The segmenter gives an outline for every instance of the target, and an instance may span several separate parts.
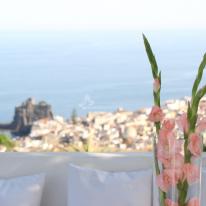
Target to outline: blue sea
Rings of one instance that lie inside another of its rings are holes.
[[[68,118],[74,107],[79,115],[84,115],[90,111],[113,111],[120,107],[130,110],[134,110],[152,105],[152,78],[150,68],[143,45],[142,36],[141,31],[82,31],[30,31],[24,32],[0,31],[0,121],[5,122],[10,121],[13,116],[15,106],[20,104],[29,97],[34,97],[37,101],[44,100],[52,105],[54,113]],[[163,100],[183,97],[190,95],[191,87],[199,64],[206,49],[206,31],[146,31],[145,33],[149,40],[155,53],[159,66],[162,71],[162,82],[163,86],[162,95]],[[206,83],[206,77],[202,81]]]

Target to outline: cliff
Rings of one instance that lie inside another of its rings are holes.
[[[34,100],[31,98],[29,98],[19,106],[15,108],[15,110],[14,117],[12,122],[8,124],[0,124],[0,129],[7,130],[11,130],[12,134],[20,136],[26,135],[30,133],[32,125],[35,121],[42,119],[46,119],[51,120],[53,119],[53,115],[51,105],[47,104],[46,102],[42,101],[36,104]]]

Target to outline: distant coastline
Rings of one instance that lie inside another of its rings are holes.
[[[30,98],[18,108],[24,109],[28,112],[40,110],[42,111],[38,114],[45,116],[35,121],[30,121],[30,129],[28,133],[21,136],[17,136],[14,140],[15,144],[13,151],[21,152],[40,151],[91,151],[98,152],[103,151],[107,152],[116,151],[150,151],[152,148],[152,139],[155,134],[155,130],[152,124],[148,119],[148,115],[151,109],[149,108],[144,108],[134,111],[135,112],[125,110],[120,108],[113,112],[89,112],[86,117],[78,117],[75,112],[72,114],[70,119],[66,120],[62,117],[52,113],[51,108],[46,106],[48,104],[44,102],[34,104]],[[190,98],[186,97],[186,98],[174,100],[167,100],[162,107],[165,114],[166,118],[175,118],[187,110],[187,103]],[[200,104],[199,114],[201,118],[206,115],[206,98],[203,98]],[[26,120],[32,120],[31,117],[37,119],[36,112],[30,116],[26,115],[28,119]],[[204,133],[204,143],[206,146],[206,137]],[[178,135],[181,137],[180,131],[178,129]],[[29,105],[31,110],[27,110]]]

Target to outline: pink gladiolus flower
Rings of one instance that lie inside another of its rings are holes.
[[[200,206],[200,202],[198,198],[196,197],[193,198],[188,201],[188,202],[187,206]]]
[[[158,187],[163,191],[165,192],[169,192],[168,191],[171,186],[175,186],[177,183],[179,179],[177,178],[179,178],[179,174],[177,174],[175,170],[171,169],[166,169],[156,177]]]
[[[169,120],[164,120],[163,124],[162,125],[162,129],[168,131],[169,132],[173,130],[175,126],[175,121],[172,119],[167,119]]]
[[[149,115],[149,120],[153,122],[158,122],[162,121],[162,120],[164,116],[164,115],[160,107],[156,106],[153,106],[153,107]]]
[[[168,132],[168,131],[163,129],[162,127],[159,131],[159,141],[161,141],[161,143],[167,143],[168,141],[168,137],[172,135]]]
[[[159,90],[160,88],[160,82],[158,78],[154,80],[153,86],[153,90],[156,94]]]
[[[157,144],[157,157],[160,162],[163,163],[164,167],[167,168],[178,168],[182,167],[183,163],[183,156],[181,155],[182,147],[182,143],[184,143],[180,140],[177,140],[174,134],[172,133],[166,137],[159,137],[159,140]]]
[[[164,165],[165,167],[167,166],[167,168],[178,169],[182,168],[182,167],[184,163],[184,158],[182,154],[174,154],[176,155],[172,156],[170,160],[168,165]]]
[[[194,133],[189,136],[189,141],[188,148],[191,153],[196,157],[200,156],[201,152],[201,138],[196,134]]]
[[[196,133],[200,133],[204,131],[205,129],[206,131],[206,118],[205,118],[201,120],[200,120],[197,125],[196,132]]]
[[[176,139],[175,136],[175,135],[172,131],[168,131],[163,128],[161,128],[159,132],[159,140],[161,143],[162,144],[168,144],[169,139],[172,139],[170,140],[175,139]]]
[[[168,138],[170,138],[174,136],[174,133],[172,131],[174,128],[175,124],[174,120],[165,120],[162,125],[162,127],[159,132],[159,141],[160,141],[165,144],[168,142]]]
[[[168,206],[178,206],[178,203],[174,202],[171,200],[170,199],[166,199],[165,201],[165,205]]]
[[[195,165],[190,163],[187,163],[183,165],[183,169],[182,172],[183,170],[184,179],[186,179],[189,184],[192,184],[198,181],[200,177],[200,172],[199,168]]]
[[[166,173],[168,172],[163,171],[162,173],[158,175],[156,179],[158,187],[163,191],[165,192],[169,192],[168,191],[172,184],[171,185],[172,180],[170,174]]]
[[[178,182],[179,181],[183,179],[183,173],[182,168],[177,168],[179,169],[175,169],[175,177],[177,184]]]
[[[182,114],[179,118],[177,122],[179,127],[184,131],[182,132],[188,133],[189,128],[189,124],[187,119],[187,115],[185,114],[186,113]]]

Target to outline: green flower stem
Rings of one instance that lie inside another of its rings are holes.
[[[160,174],[160,170],[157,157],[157,144],[156,146],[157,141],[158,140],[156,140],[159,135],[160,126],[160,122],[156,122],[158,123],[155,123],[156,131],[157,136],[153,138],[153,145],[154,157],[155,165],[156,175],[159,175]],[[162,191],[159,188],[159,196],[160,206],[165,206],[166,193]],[[154,99],[155,105],[160,107],[160,95],[157,96],[159,97],[155,96],[154,95]],[[157,103],[158,101],[158,105]],[[159,92],[160,94],[160,91]]]
[[[154,101],[154,105],[161,107],[160,100],[161,82],[161,72],[159,72],[157,63],[155,57],[153,53],[150,45],[145,35],[143,33],[143,38],[145,47],[147,54],[151,67],[153,77],[154,81],[156,79],[158,79],[160,83],[160,88],[158,92],[153,92]],[[156,147],[157,142],[157,138],[159,135],[160,126],[160,122],[156,122],[158,123],[155,123],[156,131],[156,138],[154,135],[153,141],[154,161],[155,165],[156,175],[158,175],[160,174],[160,170],[158,161],[157,156],[157,145]],[[160,206],[165,206],[166,193],[162,191],[159,188],[159,194]]]
[[[184,182],[179,182],[177,186],[178,194],[179,194],[178,197],[178,202],[179,206],[186,206],[186,201],[188,190],[188,185],[187,181],[182,181]],[[185,157],[184,155],[185,160],[184,158],[185,163],[191,162],[190,161],[190,156],[191,156],[187,148],[188,146],[188,134],[184,133],[184,151]]]
[[[188,184],[186,180],[180,183],[178,183],[177,187],[178,193],[179,191],[178,201],[178,205],[181,206],[186,206],[186,201],[188,190]]]
[[[197,119],[198,115],[197,114],[199,106],[200,101],[202,97],[206,94],[206,86],[205,86],[198,90],[198,87],[201,81],[203,73],[203,71],[206,65],[206,54],[205,54],[201,63],[198,70],[198,73],[195,80],[193,85],[192,92],[191,107],[189,102],[188,105],[187,117],[189,125],[189,129],[188,134],[184,133],[184,141],[185,139],[184,145],[185,163],[190,163],[192,155],[188,149],[188,137],[189,137],[191,133],[195,132],[196,122],[197,124]],[[186,203],[189,185],[188,185],[187,181],[186,181],[179,183],[178,186],[177,185],[179,195],[178,200],[178,202],[179,206],[186,206],[187,202]]]
[[[154,136],[153,141],[153,145],[154,157],[155,165],[156,175],[159,175],[160,173],[160,171],[157,158],[157,143],[156,136]],[[157,134],[159,134],[160,127],[160,123],[155,123],[156,131]]]
[[[157,150],[156,141],[156,137],[153,138],[153,143],[154,159],[155,165],[156,175],[159,175],[160,173],[160,172],[157,156]],[[166,193],[162,191],[159,188],[159,200],[160,206],[165,206]],[[160,125],[159,121],[158,123],[155,123],[156,131],[157,135],[159,135]]]
[[[202,78],[204,67],[205,69],[206,63],[206,54],[204,54],[203,59],[200,64],[198,71],[198,73],[194,82],[192,90],[192,98],[194,98],[196,94],[197,90]]]

